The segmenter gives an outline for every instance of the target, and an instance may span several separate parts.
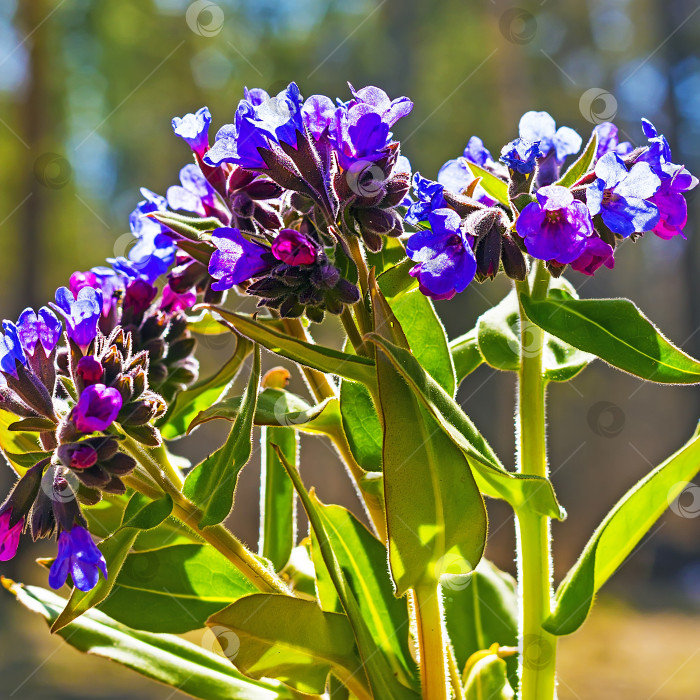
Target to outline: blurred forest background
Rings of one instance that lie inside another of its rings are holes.
[[[294,79],[304,93],[348,97],[346,82],[381,85],[391,96],[408,95],[415,101],[414,112],[397,126],[396,134],[415,169],[432,178],[444,161],[459,155],[471,134],[479,134],[494,153],[516,135],[519,116],[528,109],[548,110],[560,125],[574,126],[586,140],[594,123],[613,118],[629,141],[642,143],[639,117],[647,116],[669,137],[676,161],[700,172],[700,6],[696,0],[517,0],[517,5],[491,0],[157,0],[1,0],[0,17],[0,314],[13,319],[25,305],[43,305],[75,269],[86,269],[115,254],[123,254],[131,239],[126,221],[143,185],[163,194],[190,156],[187,147],[171,133],[170,119],[207,104],[214,115],[214,129],[231,120],[244,86],[266,88],[272,94]],[[562,642],[561,698],[697,700],[700,676],[700,486],[691,486],[655,527],[611,583],[586,628]],[[700,415],[699,389],[650,386],[596,363],[568,385],[550,387],[551,462],[555,486],[570,518],[554,525],[556,577],[562,577],[605,512],[632,483],[686,440]],[[0,696],[20,700],[46,698],[169,698],[172,693],[101,661],[86,660],[46,633],[43,623],[0,594]],[[697,239],[700,197],[692,192],[688,240],[661,241],[653,236],[622,246],[614,272],[602,269],[594,279],[569,274],[583,296],[630,296],[679,345],[700,356],[700,244]],[[461,389],[460,400],[505,461],[513,454],[512,418],[513,378],[482,366]],[[319,441],[303,441],[304,477],[325,497],[357,509],[357,502],[330,448]],[[485,308],[506,293],[505,285],[475,285],[440,309],[451,338],[466,331]],[[257,477],[253,464],[242,477],[232,525],[252,547],[257,537]],[[490,502],[491,536],[488,555],[503,568],[513,571],[512,519],[501,503]],[[23,544],[20,557],[2,572],[21,580],[45,584],[45,575],[32,561],[45,550]],[[213,426],[194,434],[175,447],[194,460],[209,452],[224,426]],[[205,373],[230,351],[225,341],[209,339]],[[11,478],[5,469],[1,494]]]

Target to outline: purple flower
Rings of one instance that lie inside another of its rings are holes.
[[[52,588],[59,589],[65,585],[69,572],[76,588],[81,591],[86,592],[91,590],[97,585],[100,571],[107,580],[107,567],[104,557],[93,541],[88,531],[79,525],[74,525],[71,530],[61,532],[58,539],[58,554],[50,569],[49,583]]]
[[[391,127],[401,118],[406,116],[412,111],[413,103],[409,98],[405,96],[391,100],[386,93],[382,89],[372,86],[368,86],[356,91],[350,84],[351,91],[355,99],[350,102],[349,107],[351,109],[359,105],[368,108],[381,116],[383,121]]]
[[[484,145],[482,139],[476,136],[471,136],[464,150],[463,155],[464,158],[471,162],[481,166],[495,166],[496,164],[489,150]]]
[[[151,304],[155,298],[158,291],[156,287],[141,279],[137,279],[130,282],[126,288],[123,301],[123,308],[125,311],[129,309],[135,314],[139,314],[145,311]]]
[[[80,395],[78,402],[73,409],[71,416],[78,430],[83,433],[89,433],[106,430],[116,418],[122,406],[122,397],[118,390],[112,387],[107,387],[102,383],[88,385]]]
[[[20,537],[24,524],[24,518],[21,518],[17,523],[13,524],[11,522],[12,509],[11,508],[0,514],[0,561],[9,561],[15,556],[18,548]]]
[[[0,369],[3,373],[10,374],[17,379],[18,375],[16,363],[27,366],[27,358],[24,351],[17,326],[13,323],[8,321],[3,321],[2,324],[4,335],[0,335]]]
[[[641,161],[648,162],[656,173],[660,169],[663,164],[671,162],[671,150],[667,140],[663,135],[659,134],[655,126],[649,120],[642,118],[642,130],[648,141],[648,150],[641,154],[637,161]]]
[[[196,293],[192,290],[180,293],[173,290],[168,282],[163,288],[160,308],[164,311],[172,313],[189,309],[196,303],[197,297]]]
[[[604,223],[614,233],[627,237],[634,232],[641,233],[654,228],[659,223],[659,212],[656,206],[647,200],[659,189],[660,179],[646,162],[636,162],[628,172],[620,157],[615,153],[610,152],[601,157],[595,167],[596,181],[586,189],[588,208],[592,215],[601,214]]]
[[[91,287],[101,291],[103,300],[102,315],[107,318],[124,290],[124,277],[112,268],[104,266],[97,266],[86,272],[77,271],[72,274],[69,281],[69,287],[71,292],[75,297],[83,287]]]
[[[406,249],[410,258],[418,263],[409,273],[418,280],[421,292],[434,299],[450,299],[457,293],[463,291],[475,276],[477,264],[474,253],[469,241],[461,228],[461,219],[454,210],[443,208],[429,213],[427,218],[431,230],[420,231],[412,235],[406,243]]]
[[[500,160],[506,164],[510,170],[526,175],[533,172],[537,164],[537,159],[543,156],[537,141],[533,142],[522,138],[518,138],[503,146],[501,153]]]
[[[47,358],[56,346],[61,336],[62,324],[53,312],[47,307],[42,307],[37,314],[32,308],[27,308],[20,314],[17,324],[18,333],[25,353],[29,356],[34,356],[37,346],[40,345]]]
[[[598,159],[609,152],[614,152],[621,156],[627,155],[632,152],[633,148],[632,144],[628,142],[618,142],[618,129],[616,125],[610,122],[602,122],[594,127],[593,131],[598,135],[598,142],[597,146],[596,159]]]
[[[246,91],[246,97],[240,101],[235,115],[234,124],[225,125],[217,132],[215,143],[203,158],[206,165],[217,166],[223,162],[231,162],[250,169],[266,169],[266,165],[258,149],[268,149],[274,144],[284,143],[297,148],[297,134],[305,132],[302,113],[302,97],[295,82],[291,84],[275,97],[266,98],[267,93],[260,90]]]
[[[207,107],[202,107],[195,113],[189,113],[181,118],[175,116],[172,120],[172,124],[175,134],[181,137],[190,147],[195,154],[201,158],[205,154],[209,147],[209,141],[208,132],[211,122],[211,115]]]
[[[82,442],[61,445],[58,450],[59,458],[63,464],[75,469],[87,469],[95,465],[98,460],[98,454],[94,447],[86,440]]]
[[[56,303],[50,303],[51,307],[65,318],[67,335],[80,347],[84,349],[90,344],[97,334],[97,325],[101,314],[103,301],[102,292],[91,287],[85,287],[80,290],[76,298],[67,287],[62,287],[57,290],[55,295]]]
[[[103,367],[99,361],[92,355],[88,355],[81,357],[76,366],[76,373],[81,379],[85,386],[99,383],[103,377]]]
[[[306,265],[311,265],[316,261],[318,250],[318,246],[310,239],[300,232],[292,229],[282,229],[273,242],[271,251],[275,258],[291,266]]]
[[[444,208],[447,206],[443,196],[444,189],[444,185],[430,180],[421,176],[417,171],[412,178],[413,190],[418,199],[418,202],[411,203],[405,217],[405,221],[410,224],[415,225],[427,220],[429,214],[436,210]]]
[[[311,95],[304,103],[302,110],[302,116],[305,125],[316,141],[327,135],[329,129],[333,123],[335,114],[337,107],[333,101],[328,97],[323,95]]]
[[[166,194],[168,206],[173,210],[183,210],[197,214],[203,218],[219,211],[217,206],[218,200],[216,191],[204,176],[198,166],[194,164],[189,164],[180,169],[180,178],[181,186],[173,186],[169,187]]]
[[[555,185],[550,185],[539,189],[536,194],[537,201],[527,205],[520,214],[516,223],[516,231],[524,240],[525,246],[529,254],[536,258],[547,261],[551,260],[561,264],[571,263],[583,253],[587,241],[594,233],[591,217],[585,204],[575,199],[568,188]]]
[[[667,240],[677,235],[685,237],[682,231],[687,221],[687,204],[683,193],[695,187],[699,180],[682,166],[671,164],[664,164],[660,170],[661,184],[659,188],[649,201],[656,205],[659,212],[659,221],[652,230],[659,237]]]
[[[211,288],[216,291],[221,291],[229,289],[235,285],[240,284],[269,269],[274,261],[268,248],[247,239],[243,236],[238,228],[221,227],[215,230],[212,235],[212,242],[218,249],[212,254],[209,264],[209,274],[219,281],[212,283]]]
[[[609,269],[613,269],[614,265],[614,249],[595,234],[586,240],[586,244],[583,253],[575,260],[571,264],[572,269],[587,275],[592,276],[601,265],[605,265]]]

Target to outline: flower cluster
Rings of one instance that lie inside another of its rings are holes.
[[[521,117],[518,138],[503,146],[498,164],[477,136],[470,139],[461,159],[449,161],[442,167],[435,182],[413,175],[413,200],[408,209],[405,222],[422,229],[407,239],[407,254],[418,264],[411,270],[424,294],[436,299],[451,298],[475,279],[493,278],[501,267],[512,279],[523,279],[526,273],[525,253],[545,262],[551,274],[560,275],[567,265],[589,276],[602,266],[613,268],[615,247],[621,240],[651,231],[665,240],[681,234],[688,218],[685,194],[698,183],[685,167],[672,162],[669,144],[646,119],[641,122],[648,144],[635,150],[629,142],[619,142],[616,125],[607,122],[596,126],[586,153],[591,155],[574,183],[560,184],[565,159],[580,152],[582,139],[571,127],[557,127],[549,113],[532,111]],[[508,197],[499,202],[483,188],[485,175],[502,182]]]

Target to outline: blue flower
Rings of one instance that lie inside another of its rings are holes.
[[[489,150],[484,145],[482,139],[476,136],[471,136],[464,150],[463,155],[464,158],[471,162],[481,166],[495,166],[496,164]]]
[[[477,266],[476,259],[469,240],[461,227],[461,219],[455,211],[444,208],[431,212],[428,216],[429,230],[417,232],[410,237],[406,244],[407,255],[417,263],[409,273],[418,280],[421,292],[434,299],[450,299],[457,293],[463,291],[475,276]]]
[[[4,373],[9,374],[17,378],[18,376],[16,363],[27,366],[27,359],[21,341],[18,329],[14,323],[4,320],[2,324],[4,335],[0,335],[0,370]]]
[[[419,201],[410,203],[407,213],[404,218],[406,222],[412,225],[416,225],[427,220],[429,214],[435,210],[444,208],[447,206],[443,196],[444,186],[438,182],[432,181],[421,176],[417,171],[412,178],[413,190]]]
[[[218,210],[217,206],[218,200],[216,191],[202,173],[198,166],[194,164],[188,164],[181,169],[179,174],[181,186],[174,185],[168,188],[166,195],[168,207],[173,210],[182,210],[194,213],[202,217],[206,217]]]
[[[501,153],[500,160],[506,164],[510,170],[526,175],[531,174],[534,170],[537,164],[537,159],[543,156],[538,141],[532,142],[522,138],[518,138],[503,146]]]
[[[65,318],[66,326],[66,331],[69,337],[81,348],[85,348],[90,344],[97,334],[97,326],[102,310],[102,291],[89,287],[82,288],[75,297],[68,288],[62,287],[57,290],[55,295],[56,303],[50,303],[51,307]]]
[[[598,159],[607,153],[612,151],[622,156],[632,153],[633,147],[630,142],[619,142],[618,137],[618,129],[616,125],[610,122],[602,122],[594,127],[593,131],[597,134],[598,138],[596,157]]]
[[[304,123],[302,113],[302,97],[295,82],[291,84],[272,99],[262,90],[246,90],[246,97],[240,101],[235,115],[234,124],[225,125],[217,132],[215,143],[202,160],[208,165],[216,166],[224,162],[231,162],[250,169],[267,169],[265,163],[258,149],[268,149],[274,144],[284,143],[296,148],[297,144],[298,134],[304,132]]]
[[[302,110],[302,116],[305,125],[316,142],[328,135],[328,131],[333,123],[337,106],[329,97],[322,95],[311,95],[304,103]]]
[[[100,571],[106,580],[108,575],[105,558],[94,543],[88,531],[75,524],[69,531],[61,531],[58,540],[58,554],[50,569],[49,578],[49,583],[52,588],[59,589],[65,585],[69,572],[76,588],[81,591],[86,592],[91,590],[98,584]]]
[[[471,136],[463,152],[463,157],[447,161],[439,170],[437,181],[449,191],[458,195],[462,194],[471,185],[475,178],[467,164],[466,160],[482,167],[493,167],[497,165],[479,137]],[[480,185],[476,186],[472,197],[488,206],[492,206],[495,202]]]
[[[516,231],[524,240],[525,246],[529,254],[536,258],[547,261],[554,261],[562,265],[571,263],[583,253],[588,239],[594,234],[592,220],[585,204],[575,199],[569,189],[554,184],[539,189],[536,194],[537,201],[527,205],[520,214],[516,223]]]
[[[195,113],[191,113],[187,114],[181,118],[175,116],[172,120],[172,124],[175,134],[181,137],[190,147],[195,154],[201,158],[205,154],[209,147],[209,141],[208,132],[211,122],[211,115],[207,107],[202,107]]]
[[[218,249],[212,254],[209,265],[209,274],[218,281],[212,283],[211,288],[216,291],[222,291],[244,282],[271,268],[275,261],[269,249],[257,243],[250,241],[243,236],[238,228],[221,227],[215,230],[212,235],[212,242]]]
[[[34,356],[37,346],[40,345],[47,358],[54,349],[60,338],[62,330],[62,324],[56,316],[48,307],[44,306],[37,312],[30,308],[26,308],[20,315],[17,324],[18,333],[25,353],[29,356]]]
[[[657,207],[647,200],[654,195],[659,188],[661,181],[647,162],[636,162],[629,172],[620,157],[611,151],[600,158],[595,167],[596,181],[586,189],[588,210],[594,215],[601,214],[604,223],[614,233],[627,237],[635,232],[642,233],[655,227],[659,220],[659,212]]]

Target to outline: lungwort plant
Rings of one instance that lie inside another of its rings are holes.
[[[66,596],[3,579],[6,588],[79,651],[102,656],[203,700],[325,697],[367,700],[554,699],[557,639],[584,624],[596,594],[700,467],[700,438],[695,436],[633,487],[606,516],[563,581],[553,591],[549,522],[566,516],[549,478],[546,449],[545,393],[549,382],[568,382],[596,358],[647,381],[669,384],[700,384],[700,363],[669,342],[632,302],[624,299],[580,299],[563,273],[592,275],[602,266],[613,269],[618,243],[652,234],[666,240],[681,234],[687,218],[685,194],[698,180],[672,160],[668,142],[643,120],[644,146],[618,142],[614,124],[599,124],[587,142],[544,112],[527,112],[520,121],[519,134],[495,159],[477,136],[431,180],[414,173],[390,131],[414,106],[406,96],[392,100],[378,87],[351,88],[348,102],[315,94],[304,101],[294,82],[275,97],[260,89],[247,90],[231,124],[222,126],[211,144],[207,108],[173,120],[174,132],[190,146],[194,157],[164,198],[146,189],[129,222],[136,241],[126,257],[72,276],[49,305],[4,322],[0,346],[0,445],[18,480],[0,508],[0,560],[12,559],[23,539],[58,538],[55,558],[39,562],[48,569],[48,585]],[[454,398],[457,389],[481,363],[518,375],[516,468],[504,464]],[[301,433],[314,435],[334,446],[364,507],[364,518],[320,499],[299,473]],[[446,299],[502,273],[512,279],[512,291],[460,338],[448,340],[431,300]],[[254,439],[261,442],[260,541],[252,550],[226,528],[240,473],[251,460]],[[517,582],[483,558],[487,535],[486,497],[505,500],[513,509],[517,526]],[[179,437],[214,419],[231,424],[226,442],[195,466],[174,455]],[[226,333],[236,336],[235,353],[210,376],[198,377],[197,336]],[[331,348],[314,341],[315,329],[331,316],[343,323],[344,342]],[[279,357],[303,375],[308,395],[291,394]],[[309,519],[310,537],[298,539],[294,512],[299,502]],[[208,628],[199,646],[178,635]],[[232,381],[241,374],[243,395],[231,395]]]

